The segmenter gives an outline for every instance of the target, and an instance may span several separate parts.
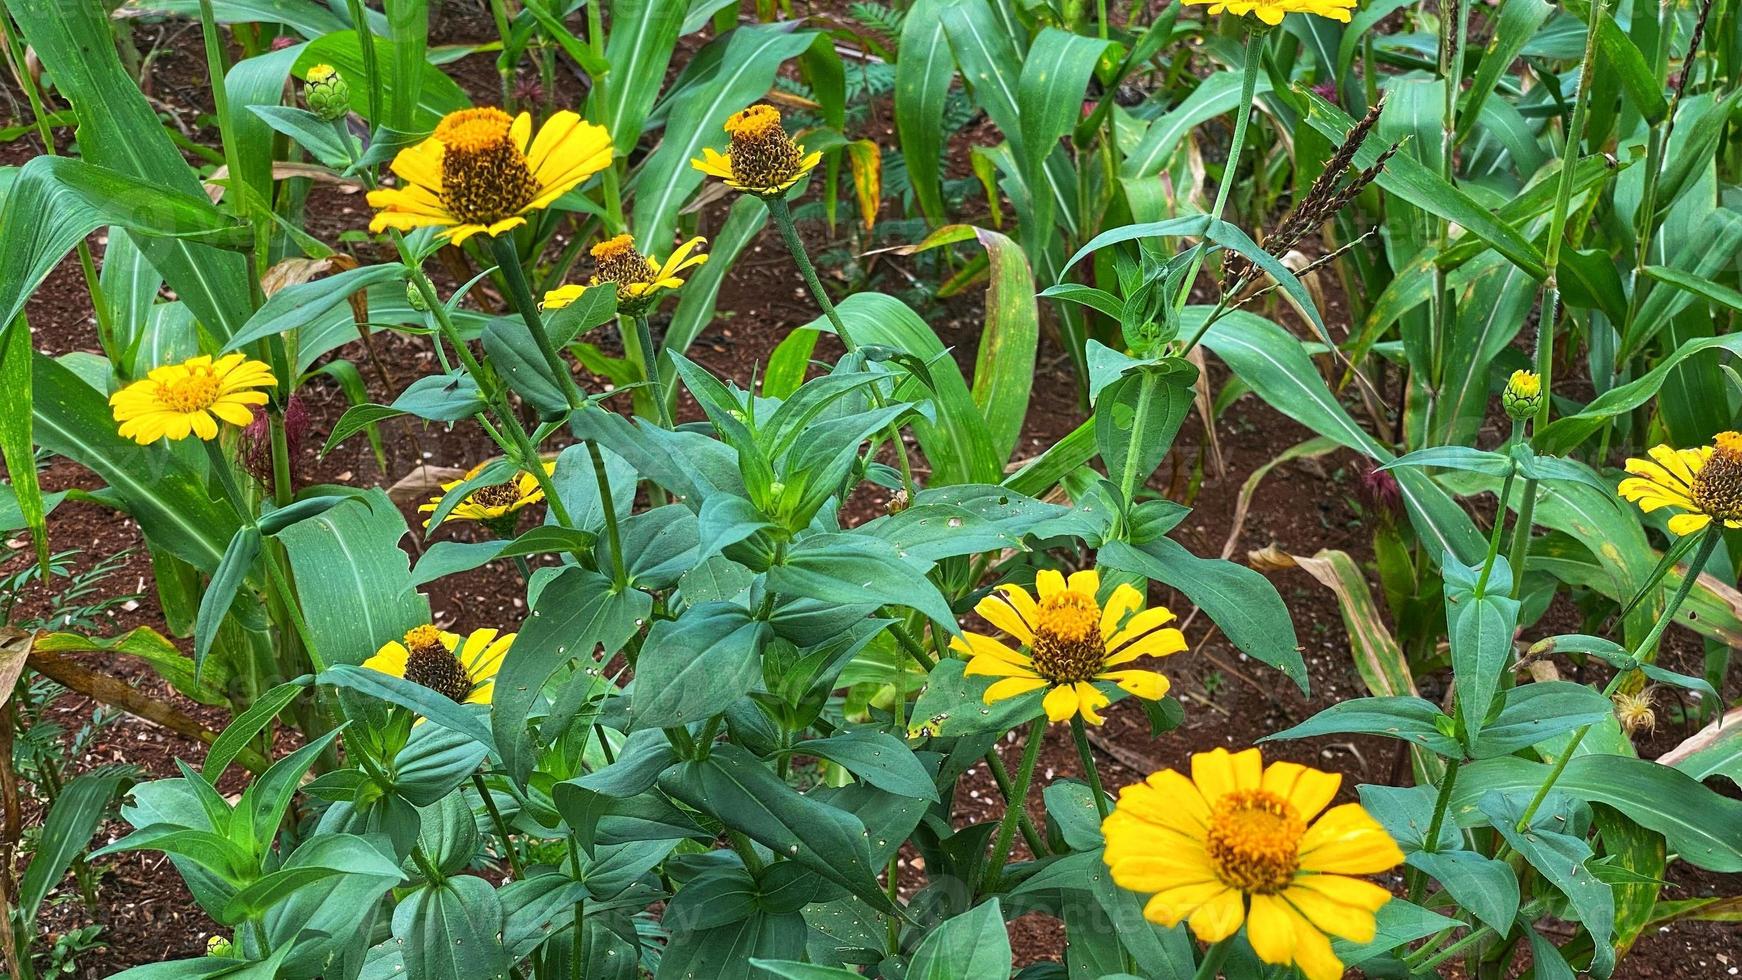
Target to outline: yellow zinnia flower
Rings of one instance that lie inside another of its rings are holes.
[[[180,364],[160,366],[150,371],[146,378],[135,382],[114,393],[109,400],[120,435],[145,446],[162,438],[180,440],[191,434],[205,441],[217,438],[219,421],[244,427],[254,420],[251,406],[266,405],[269,395],[257,389],[272,387],[276,382],[268,364],[247,359],[243,353],[231,353],[215,360],[209,355],[199,355]]]
[[[760,103],[730,116],[724,126],[730,138],[727,154],[723,155],[711,148],[703,148],[703,158],[691,160],[694,168],[725,181],[728,186],[740,191],[766,197],[782,195],[815,167],[822,157],[820,152],[805,153],[804,148],[793,141],[783,128],[779,111],[771,106]]]
[[[1348,23],[1351,18],[1350,11],[1356,7],[1356,0],[1183,0],[1188,5],[1211,4],[1209,13],[1216,15],[1227,13],[1238,15],[1252,14],[1265,24],[1271,26],[1279,25],[1287,14],[1296,13],[1312,14]]]
[[[403,186],[369,192],[368,203],[379,211],[371,222],[371,232],[432,226],[445,228],[442,235],[456,245],[481,232],[493,237],[525,224],[525,214],[545,207],[611,163],[613,148],[607,130],[566,111],[555,114],[533,137],[531,115],[512,117],[496,107],[461,110],[446,116],[429,139],[399,152],[391,165]]]
[[[708,255],[696,250],[707,243],[705,238],[696,237],[683,244],[662,264],[638,251],[631,235],[623,234],[594,245],[590,251],[597,264],[596,270],[586,285],[575,284],[562,286],[545,294],[544,307],[548,310],[560,309],[574,302],[589,288],[610,284],[615,285],[620,308],[632,313],[649,303],[660,290],[676,289],[685,282],[677,274],[707,262]]]
[[[1123,789],[1114,812],[1103,821],[1104,857],[1116,884],[1128,890],[1153,894],[1144,907],[1145,917],[1169,929],[1186,918],[1198,939],[1213,944],[1234,934],[1244,921],[1253,950],[1268,964],[1295,964],[1309,980],[1338,980],[1344,968],[1333,953],[1326,933],[1361,943],[1372,941],[1376,933],[1375,912],[1392,896],[1384,887],[1349,876],[1379,873],[1400,864],[1404,856],[1389,834],[1358,803],[1327,808],[1340,786],[1341,776],[1286,761],[1264,766],[1259,749],[1233,753],[1220,749],[1191,756],[1191,778],[1169,769]]]
[[[461,704],[490,704],[493,696],[494,679],[516,634],[502,633],[495,629],[480,629],[463,638],[430,625],[423,625],[408,631],[402,641],[389,641],[362,664],[364,668],[412,681]]]
[[[1078,571],[1067,579],[1055,570],[1041,570],[1037,576],[1038,601],[1020,586],[1006,585],[980,601],[975,610],[990,623],[1021,642],[1026,652],[1015,650],[991,637],[969,632],[951,640],[951,649],[971,656],[963,674],[1001,677],[983,695],[987,704],[1050,687],[1042,705],[1051,722],[1064,721],[1079,713],[1086,722],[1098,725],[1105,721],[1098,713],[1111,699],[1096,686],[1096,682],[1112,683],[1134,696],[1157,701],[1169,690],[1169,680],[1157,671],[1138,669],[1111,669],[1145,656],[1161,657],[1187,649],[1182,632],[1164,626],[1176,617],[1164,607],[1143,610],[1144,595],[1127,583],[1117,586],[1104,609],[1097,603],[1100,581],[1096,570]]]
[[[1730,431],[1718,433],[1712,446],[1677,450],[1662,444],[1647,451],[1652,459],[1629,458],[1624,467],[1633,477],[1620,481],[1618,493],[1648,513],[1666,506],[1686,511],[1669,519],[1667,526],[1671,532],[1681,536],[1704,528],[1715,518],[1731,529],[1742,528],[1742,433]]]
[[[473,490],[445,516],[443,522],[466,520],[492,524],[515,516],[521,509],[544,500],[544,492],[536,476],[521,470],[514,479],[498,485]],[[442,483],[443,494],[433,497],[426,503],[419,506],[419,513],[434,513],[445,494],[480,473],[492,461],[487,461],[470,468],[462,479]],[[555,462],[545,462],[544,466],[546,475],[554,473]]]

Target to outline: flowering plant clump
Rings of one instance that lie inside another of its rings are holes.
[[[1665,883],[1742,874],[1734,647],[1742,440],[1737,430],[1742,157],[1721,138],[1738,99],[1734,14],[1723,4],[1503,3],[1495,30],[1467,3],[1358,8],[1352,0],[1195,0],[1152,8],[959,0],[851,3],[823,23],[711,4],[494,2],[463,38],[423,0],[165,4],[139,19],[91,2],[0,1],[22,145],[46,152],[0,174],[0,503],[4,772],[0,952],[12,977],[490,980],[1068,978],[1613,977],[1682,920],[1734,917],[1735,895],[1686,896]],[[138,851],[147,890],[184,888],[201,913],[113,951],[96,925],[47,937],[42,922],[111,922],[107,871]],[[206,66],[201,105],[151,74],[170,62]],[[141,743],[170,746],[175,773],[128,754]]]

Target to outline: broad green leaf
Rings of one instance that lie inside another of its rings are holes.
[[[1173,441],[1194,401],[1198,369],[1182,358],[1168,358],[1158,364],[1146,364],[1132,368],[1098,392],[1095,402],[1096,443],[1111,480],[1128,496],[1148,481],[1172,448]]]
[[[120,775],[85,773],[69,779],[62,787],[40,828],[41,836],[17,885],[16,908],[24,923],[33,923],[49,890],[58,885],[73,861],[87,847],[102,821],[108,806],[133,780]]]
[[[1719,336],[1697,337],[1688,341],[1657,363],[1651,370],[1629,383],[1611,389],[1597,396],[1579,412],[1556,419],[1534,436],[1533,444],[1539,452],[1554,454],[1566,453],[1600,430],[1609,420],[1643,405],[1659,392],[1672,369],[1686,359],[1709,349],[1717,348],[1735,354],[1742,353],[1742,335],[1730,334]]]
[[[889,734],[868,729],[838,730],[827,738],[812,739],[796,743],[791,750],[796,754],[820,757],[840,765],[869,784],[888,793],[937,802],[937,790],[925,767],[904,742]]]
[[[197,683],[221,621],[226,617],[246,578],[252,570],[264,541],[257,526],[247,525],[238,529],[230,542],[201,599],[195,626],[195,679]]]
[[[615,0],[610,5],[610,24],[603,55],[610,68],[606,77],[594,79],[587,117],[605,125],[615,146],[627,149],[634,145],[657,98],[676,44],[688,4],[680,0]],[[643,244],[663,246],[664,241],[648,241]]]
[[[1011,947],[998,898],[994,898],[962,914],[946,920],[932,929],[914,952],[906,976],[912,980],[955,980],[968,977],[990,977],[1007,975],[1011,966]]]
[[[505,975],[508,960],[502,944],[503,910],[493,886],[483,878],[464,875],[417,887],[403,898],[394,911],[392,923],[393,937],[401,944],[407,975],[425,980],[477,980]]]
[[[1502,672],[1509,668],[1513,660],[1512,638],[1516,629],[1520,603],[1508,596],[1491,593],[1478,596],[1465,596],[1457,603],[1454,591],[1447,589],[1447,620],[1450,625],[1451,658],[1458,691],[1457,703],[1468,739],[1477,739],[1499,687]],[[1495,558],[1497,579],[1505,559]]]
[[[45,580],[49,576],[50,560],[46,525],[47,507],[39,484],[33,439],[32,372],[34,357],[30,328],[23,314],[8,323],[0,320],[0,454],[11,482],[5,485],[11,510],[16,510],[19,525],[28,529],[40,573]]]
[[[778,593],[843,604],[874,602],[911,608],[955,632],[955,616],[947,600],[925,574],[930,563],[903,557],[892,544],[876,537],[860,533],[819,533],[800,540],[787,551],[783,561],[767,571],[767,587]]]
[[[1433,876],[1458,905],[1469,910],[1482,922],[1490,926],[1502,937],[1510,934],[1520,897],[1518,880],[1510,865],[1473,851],[1453,850],[1430,852],[1418,850],[1408,855],[1406,860],[1409,865]]]
[[[1421,746],[1448,758],[1461,758],[1463,753],[1456,739],[1451,736],[1450,720],[1430,702],[1417,697],[1373,697],[1352,699],[1334,704],[1292,728],[1264,737],[1261,741],[1301,738],[1324,734],[1347,733],[1378,735],[1396,738]]]
[[[200,774],[208,781],[215,784],[238,753],[294,700],[304,692],[310,679],[306,676],[278,685],[257,699],[248,709],[234,718],[209,748]]]
[[[272,295],[239,332],[227,340],[222,349],[227,352],[240,349],[265,338],[276,336],[312,323],[329,311],[348,301],[353,294],[380,283],[404,281],[404,268],[396,263],[361,267],[282,289]]]
[[[431,622],[428,600],[411,587],[409,560],[399,544],[409,530],[397,506],[378,488],[279,531],[278,539],[284,543],[294,573],[296,590],[315,643],[326,665],[362,663],[388,641],[400,639],[409,629]]]
[[[115,46],[97,41],[113,36],[102,4],[66,3],[61,0],[12,0],[7,6],[31,48],[53,78],[58,94],[71,103],[79,121],[79,145],[85,163],[118,173],[151,190],[149,195],[130,198],[142,220],[147,209],[138,205],[168,201],[204,202],[202,183],[164,129],[156,113],[122,64]],[[241,255],[157,234],[129,232],[138,248],[213,335],[225,338],[243,325],[250,310],[249,265]]]
[[[894,84],[894,116],[902,155],[919,208],[931,224],[940,226],[946,219],[941,183],[944,136],[940,124],[955,70],[939,10],[947,0],[916,0],[907,10],[902,22]]]
[[[635,727],[680,727],[718,714],[742,697],[761,677],[760,651],[768,636],[768,624],[754,619],[744,607],[728,603],[708,603],[687,610],[679,619],[655,622],[637,664],[629,717]]]
[[[1590,972],[1594,977],[1607,978],[1614,968],[1615,954],[1611,941],[1615,912],[1612,888],[1596,878],[1585,864],[1595,855],[1583,837],[1561,832],[1553,806],[1538,811],[1526,831],[1518,828],[1529,794],[1509,794],[1491,790],[1478,797],[1477,808],[1513,849],[1569,899],[1578,923],[1590,932],[1596,950]]]

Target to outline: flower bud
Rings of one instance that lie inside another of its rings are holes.
[[[349,84],[342,75],[331,65],[321,64],[308,69],[304,91],[304,98],[309,110],[325,122],[333,122],[344,118],[350,112],[351,96]]]
[[[406,285],[406,300],[409,307],[416,312],[422,313],[429,311],[429,306],[420,287],[420,283],[415,279],[408,279]]]
[[[1540,407],[1542,396],[1541,379],[1537,373],[1525,370],[1516,370],[1510,377],[1502,396],[1503,406],[1508,416],[1515,420],[1525,420],[1535,415]]]

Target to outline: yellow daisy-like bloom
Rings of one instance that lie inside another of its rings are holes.
[[[523,470],[513,479],[495,486],[479,488],[471,492],[444,517],[444,522],[461,520],[491,523],[516,515],[519,510],[544,500],[544,492],[536,476]],[[419,506],[419,513],[434,513],[445,494],[483,471],[491,462],[487,461],[470,468],[462,479],[442,483],[443,494],[433,497],[426,503]],[[547,461],[544,465],[546,475],[554,473],[556,463]]]
[[[426,624],[409,630],[402,641],[389,641],[362,664],[364,668],[412,681],[461,704],[490,704],[493,696],[494,680],[516,633],[501,633],[495,629],[479,629],[464,637]]]
[[[545,294],[543,306],[548,310],[560,309],[576,301],[587,289],[609,284],[615,286],[620,308],[632,312],[649,304],[658,291],[676,289],[685,282],[678,274],[707,262],[708,255],[697,250],[706,244],[706,238],[696,237],[683,244],[662,264],[638,251],[631,235],[622,234],[593,246],[590,251],[598,266],[586,285],[574,284],[562,286]]]
[[[1732,529],[1742,528],[1742,433],[1729,431],[1717,434],[1713,446],[1678,450],[1662,444],[1647,451],[1651,459],[1629,458],[1624,467],[1633,476],[1620,482],[1618,493],[1648,513],[1667,506],[1688,512],[1671,517],[1667,525],[1671,532],[1681,536],[1703,529],[1715,519]]]
[[[557,113],[533,136],[531,115],[512,117],[496,107],[455,111],[444,118],[431,137],[398,153],[391,166],[403,186],[369,192],[368,203],[379,211],[371,222],[371,231],[406,230],[427,226],[443,227],[442,235],[456,245],[480,233],[495,237],[526,223],[525,214],[544,208],[611,163],[613,150],[608,131],[567,111]]]
[[[1171,684],[1159,671],[1129,668],[1117,669],[1143,656],[1163,657],[1187,649],[1182,632],[1166,625],[1176,617],[1164,606],[1143,610],[1144,595],[1127,583],[1117,586],[1104,609],[1097,601],[1100,583],[1096,570],[1074,572],[1068,579],[1055,570],[1042,570],[1037,576],[1038,600],[1019,586],[1005,585],[976,605],[976,612],[999,629],[1018,640],[1024,649],[1020,652],[991,637],[970,632],[951,640],[951,648],[970,657],[963,674],[1000,677],[983,694],[987,705],[1049,687],[1042,706],[1051,722],[1065,721],[1078,714],[1091,725],[1104,723],[1099,712],[1111,699],[1095,683],[1111,683],[1137,697],[1159,701]]]
[[[179,441],[191,434],[205,441],[218,437],[218,421],[244,427],[253,420],[252,406],[266,405],[269,396],[262,389],[277,384],[268,364],[247,359],[244,354],[234,353],[216,359],[202,354],[180,364],[160,366],[150,371],[146,378],[132,383],[109,397],[119,434],[144,446],[163,438]]]
[[[729,186],[740,191],[766,197],[781,196],[813,169],[821,159],[821,152],[806,153],[803,147],[795,143],[783,128],[779,111],[772,106],[759,104],[733,114],[723,126],[730,137],[727,153],[723,155],[710,148],[703,148],[703,158],[692,160],[692,166],[706,174],[720,178]]]
[[[1217,15],[1228,13],[1241,16],[1251,14],[1268,26],[1280,25],[1287,14],[1296,13],[1311,14],[1348,23],[1351,19],[1351,12],[1356,6],[1356,0],[1183,0],[1188,5],[1210,4],[1209,14]]]
[[[1197,938],[1210,944],[1231,936],[1245,923],[1252,948],[1267,964],[1295,964],[1309,980],[1339,980],[1344,968],[1333,953],[1327,933],[1357,942],[1372,942],[1376,932],[1375,913],[1392,896],[1384,887],[1349,876],[1375,874],[1397,866],[1405,857],[1388,833],[1358,803],[1327,808],[1341,784],[1341,776],[1283,761],[1264,767],[1259,749],[1233,753],[1220,749],[1191,756],[1191,778],[1169,769],[1123,789],[1114,812],[1104,820],[1105,858],[1115,883],[1128,890],[1153,894],[1144,907],[1145,918],[1169,928],[1186,919]]]

